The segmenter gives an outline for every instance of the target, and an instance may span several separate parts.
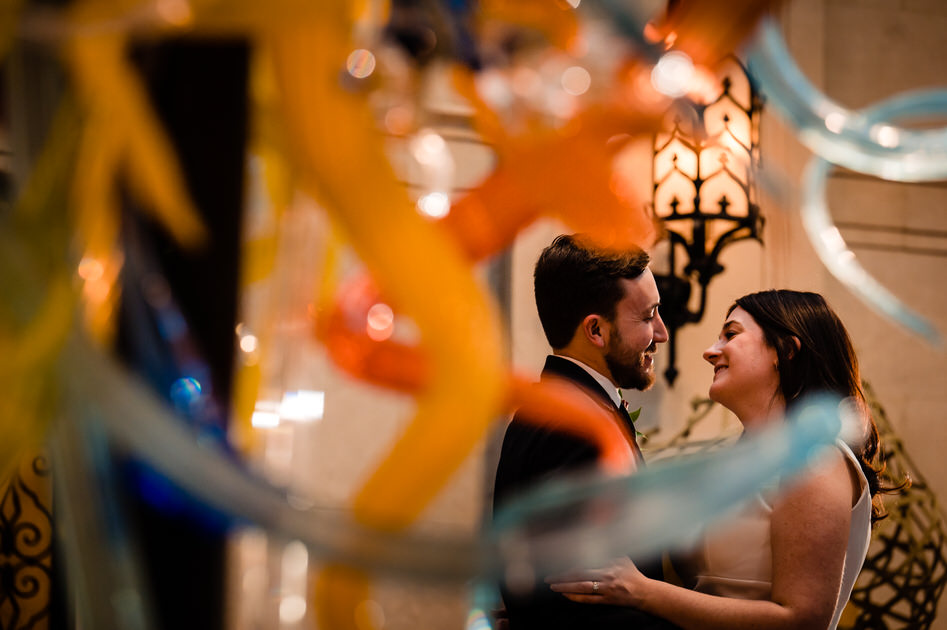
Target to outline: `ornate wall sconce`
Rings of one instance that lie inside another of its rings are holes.
[[[713,277],[725,270],[718,260],[723,248],[734,242],[750,238],[759,240],[763,222],[755,182],[755,172],[759,165],[759,121],[762,110],[762,100],[742,63],[734,57],[727,57],[717,69],[718,93],[703,103],[683,101],[670,111],[669,131],[655,135],[652,155],[653,183],[652,210],[665,229],[667,240],[667,274],[655,274],[662,299],[662,316],[669,331],[667,380],[672,386],[677,376],[675,345],[676,331],[683,325],[700,321],[705,310],[707,288]],[[690,304],[695,282],[699,290],[696,310],[691,310]]]

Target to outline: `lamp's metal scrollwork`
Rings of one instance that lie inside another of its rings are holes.
[[[668,241],[666,273],[655,273],[662,299],[662,315],[669,331],[667,380],[672,385],[678,374],[675,364],[675,332],[683,325],[700,321],[705,308],[707,287],[713,278],[724,270],[718,259],[725,246],[750,237],[759,240],[763,222],[759,206],[754,174],[759,164],[759,121],[762,110],[762,100],[744,66],[736,57],[727,57],[717,68],[719,92],[705,103],[680,102],[671,112],[670,132],[655,135],[652,158],[653,176],[652,210],[665,228]],[[695,311],[689,307],[694,282],[699,286],[699,301]]]

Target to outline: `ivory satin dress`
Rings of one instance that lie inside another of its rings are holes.
[[[739,599],[767,600],[771,598],[772,586],[772,554],[770,532],[772,505],[766,498],[771,492],[764,492],[753,497],[747,505],[736,514],[707,531],[694,552],[674,557],[676,570],[686,585],[700,592]],[[871,499],[867,482],[855,456],[846,444],[839,442],[838,445],[858,474],[861,484],[860,498],[852,508],[849,535],[841,585],[832,622],[827,628],[835,630],[865,558],[870,538]]]

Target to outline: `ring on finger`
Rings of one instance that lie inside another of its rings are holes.
[[[593,593],[597,593],[599,590],[600,582],[596,581],[592,581],[592,589]]]

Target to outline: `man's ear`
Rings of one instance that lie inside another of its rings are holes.
[[[603,319],[598,315],[592,314],[585,317],[582,321],[581,328],[584,335],[589,342],[598,347],[605,347],[605,338],[603,328]]]

